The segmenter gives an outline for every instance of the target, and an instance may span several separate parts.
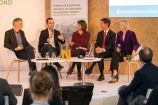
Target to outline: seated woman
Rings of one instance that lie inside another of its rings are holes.
[[[51,97],[52,97],[49,101],[50,105],[62,105],[62,97],[60,87],[58,74],[56,69],[52,66],[47,66],[42,69],[42,70],[48,73],[51,77],[53,81],[52,83],[53,93]]]
[[[119,76],[118,74],[119,62],[125,61],[127,60],[126,57],[128,55],[134,56],[135,54],[135,53],[139,47],[140,46],[137,40],[135,32],[132,31],[128,29],[128,21],[126,20],[121,20],[120,23],[120,30],[117,34],[116,45],[116,49],[112,55],[111,66],[110,64],[110,69],[112,73],[112,80],[108,82],[110,83],[113,83],[118,82]]]
[[[48,101],[50,97],[50,95],[52,92],[52,80],[49,74],[45,72],[37,72],[36,74],[31,77],[30,82],[30,90],[33,101],[34,102],[30,105],[51,105],[47,103],[49,102]]]
[[[70,43],[71,49],[72,47],[71,52],[72,56],[74,57],[81,56],[79,55],[85,56],[85,52],[87,51],[87,47],[89,43],[90,37],[90,33],[86,31],[87,27],[87,25],[85,21],[83,20],[79,20],[77,23],[77,31],[73,33],[72,37],[72,41]],[[76,64],[77,64],[78,76],[78,80],[82,80],[81,75],[81,63],[77,62],[73,62],[72,65],[67,73],[67,75],[71,75]]]

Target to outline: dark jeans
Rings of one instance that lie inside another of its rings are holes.
[[[78,57],[80,55],[85,56],[85,52],[83,50],[79,49],[77,50],[76,50],[72,56],[73,57]],[[71,67],[74,68],[75,66],[76,64],[77,66],[78,75],[79,74],[81,74],[81,62],[73,62]]]
[[[103,58],[101,61],[97,62],[93,62],[91,66],[90,67],[91,70],[93,70],[93,69],[96,64],[97,63],[98,63],[100,74],[100,75],[104,75],[103,71],[104,73],[104,58],[110,58],[111,56],[111,54],[110,53],[102,52],[104,53],[96,54],[95,53],[95,57],[102,58]]]
[[[48,52],[49,53],[49,57],[53,57],[52,56],[53,51],[56,55],[57,56],[58,56],[57,49],[53,47],[52,46],[51,44],[47,44],[43,46],[40,51],[41,52],[41,56],[44,57],[45,57],[46,53]],[[62,66],[58,63],[52,63],[58,68],[60,68]]]
[[[118,73],[119,63],[120,62],[124,61],[123,60],[123,56],[124,58],[127,54],[124,52],[119,53],[115,51],[114,51],[112,55],[111,63],[110,68],[110,69],[113,73],[113,70],[117,70]]]
[[[34,62],[30,62],[32,61],[30,60],[35,58],[35,54],[33,50],[33,47],[29,46],[27,48],[26,46],[23,50],[19,51],[14,51],[18,59],[28,60],[29,68],[31,70],[37,70],[36,65],[36,63]]]

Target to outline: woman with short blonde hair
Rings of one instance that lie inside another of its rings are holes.
[[[112,80],[108,82],[110,83],[114,83],[118,81],[119,77],[118,70],[119,66],[119,62],[127,61],[127,57],[128,55],[133,56],[135,55],[135,53],[139,47],[140,45],[137,40],[137,38],[135,32],[131,30],[129,30],[129,24],[128,20],[120,20],[119,25],[120,30],[117,34],[115,49],[114,53],[112,55],[111,63],[110,68],[112,75]]]

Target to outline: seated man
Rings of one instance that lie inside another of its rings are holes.
[[[109,28],[111,23],[110,19],[106,18],[102,18],[104,19],[101,19],[101,27],[103,30],[99,32],[98,33],[95,46],[96,48],[95,47],[96,56],[100,58],[103,58],[102,60],[98,62],[95,62],[84,72],[88,75],[92,73],[93,67],[94,67],[96,63],[98,63],[100,72],[100,75],[98,79],[96,80],[100,81],[104,80],[104,58],[106,58],[111,57],[111,55],[113,52],[115,48],[115,38],[116,34],[111,30]]]
[[[9,105],[16,105],[17,104],[17,100],[16,97],[14,95],[8,83],[6,80],[0,78],[0,92],[2,94],[2,96],[8,96],[9,99]],[[0,100],[1,101],[1,99]],[[1,103],[1,102],[0,102]],[[0,105],[1,105],[1,104]]]
[[[148,89],[151,89],[156,88],[154,87],[158,85],[158,67],[153,64],[152,65],[152,61],[153,53],[151,49],[147,47],[143,48],[145,49],[140,50],[139,55],[140,60],[142,67],[134,74],[134,78],[133,79],[129,85],[130,86],[124,86],[120,87],[119,92],[119,97],[120,95],[118,102],[118,104],[116,105],[136,105],[134,104],[138,102],[136,101],[143,102],[144,98],[141,97],[145,97]]]
[[[55,24],[53,19],[52,18],[48,18],[46,21],[47,29],[41,31],[39,39],[38,49],[42,56],[43,57],[45,57],[47,51],[48,53],[49,51],[49,56],[52,57],[52,55],[53,51],[56,55],[57,56],[58,56],[60,52],[60,48],[59,41],[62,45],[63,44],[65,43],[65,39],[64,39],[63,35],[60,34],[60,32],[54,29],[54,24]],[[62,67],[59,63],[54,63],[59,71],[64,68],[63,67],[63,65]]]
[[[30,72],[29,71],[29,75],[32,75],[35,71],[36,73],[37,68],[36,70],[36,64],[33,62],[31,62],[31,59],[35,58],[34,49],[28,42],[26,39],[24,31],[21,30],[23,26],[23,22],[21,18],[15,18],[13,21],[13,28],[5,32],[4,47],[9,49],[10,50],[14,51],[14,52],[17,57],[17,58],[25,60],[28,60]]]

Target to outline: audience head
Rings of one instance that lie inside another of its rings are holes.
[[[50,97],[51,92],[52,94],[52,81],[50,75],[48,75],[48,73],[41,71],[43,72],[38,72],[31,77],[30,80],[30,89],[31,95],[34,101],[43,102],[48,102],[48,101]]]
[[[119,27],[121,31],[126,30],[128,30],[129,26],[129,24],[128,20],[120,20],[119,23]]]
[[[54,29],[55,23],[53,18],[47,18],[46,21],[47,28],[51,30]]]
[[[42,71],[46,72],[51,76],[52,80],[53,93],[53,97],[54,96],[61,98],[61,93],[59,81],[59,78],[57,70],[52,66],[47,66],[43,68]]]
[[[139,55],[140,61],[144,63],[148,63],[152,62],[153,52],[151,48],[147,47],[143,48],[141,51],[140,49]]]
[[[107,30],[110,26],[111,22],[109,18],[102,18],[101,21],[101,28],[105,30]]]
[[[13,26],[15,31],[18,31],[22,29],[23,25],[23,20],[20,18],[15,18],[13,21]]]
[[[86,31],[87,27],[87,25],[85,20],[81,20],[77,21],[77,29],[78,31],[83,30],[81,31]]]

